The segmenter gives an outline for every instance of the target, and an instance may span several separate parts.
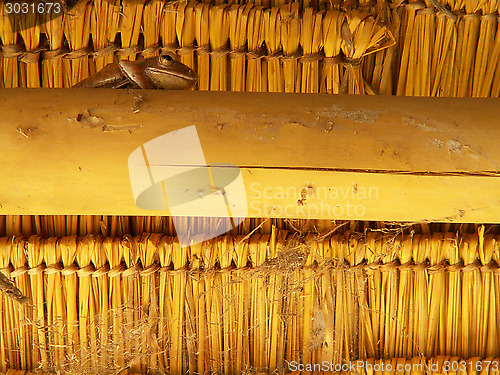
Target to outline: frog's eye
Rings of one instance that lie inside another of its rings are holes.
[[[167,65],[173,62],[174,61],[173,56],[172,56],[169,54],[163,54],[159,56],[159,60],[160,64]]]

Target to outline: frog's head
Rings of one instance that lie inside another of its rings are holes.
[[[197,80],[197,76],[194,71],[182,63],[175,61],[172,55],[167,53],[163,53],[156,58],[147,59],[143,61],[141,65],[144,72],[150,79],[157,88],[168,89],[187,89],[193,86]]]

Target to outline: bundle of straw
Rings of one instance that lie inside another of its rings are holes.
[[[366,85],[362,75],[360,61],[363,57],[394,45],[395,41],[390,32],[384,27],[379,26],[369,13],[363,13],[354,9],[348,16],[341,27],[342,42],[341,47],[346,59],[346,72],[344,78],[345,83],[348,88],[347,92],[351,94],[363,94],[368,93],[373,94],[371,88]]]
[[[230,58],[230,69],[231,73],[230,80],[230,87],[231,91],[245,91],[245,80],[244,80],[246,68],[246,58],[247,26],[249,13],[252,7],[249,3],[245,5],[232,5],[229,10],[230,30],[230,36],[229,36],[231,52],[229,56]]]
[[[143,19],[142,32],[144,39],[144,49],[140,54],[145,58],[159,55],[157,54],[160,47],[159,39],[160,35],[160,23],[161,15],[163,11],[164,2],[159,0],[154,0],[147,3],[144,8],[142,17]]]
[[[120,1],[116,0],[109,1],[105,0],[94,0],[91,15],[91,28],[94,51],[94,58],[96,70],[98,71],[108,64],[114,62],[114,53],[116,48],[113,44],[118,32],[120,13]]]
[[[434,51],[431,66],[431,79],[432,85],[431,96],[452,96],[452,89],[453,71],[457,41],[457,31],[454,24],[454,21],[442,13],[438,13],[436,17],[436,35],[434,47]]]
[[[177,40],[176,29],[176,15],[178,11],[179,3],[166,3],[163,9],[161,20],[160,31],[160,35],[162,42],[162,50],[170,52],[175,53],[179,45]]]
[[[487,68],[489,64],[491,64],[491,56],[493,48],[495,36],[497,18],[494,14],[489,14],[480,17],[480,28],[475,59],[475,63],[472,81],[472,96],[476,97],[481,96],[481,91],[485,91],[484,86],[489,86],[492,82],[486,83],[485,78]]]
[[[179,42],[179,48],[177,53],[180,55],[181,62],[196,71],[195,56],[195,29],[196,31],[195,22],[195,10],[196,2],[192,0],[187,3],[181,3],[177,10],[176,28],[177,38]]]
[[[487,96],[498,97],[500,94],[500,69],[498,68],[500,65],[500,23],[497,22],[497,27],[495,36],[493,44],[490,48],[490,54],[488,58],[488,63],[486,67],[484,75],[483,84],[479,92],[479,97],[489,97]]]
[[[469,14],[462,17],[460,22],[458,24],[458,28],[456,70],[457,74],[456,85],[454,84],[456,96],[461,97],[470,97],[472,94],[472,88],[473,70],[478,41],[479,30],[480,26],[480,18],[478,14]]]
[[[198,84],[198,89],[206,91],[210,89],[210,43],[210,23],[211,21],[209,17],[210,11],[210,7],[208,4],[198,3],[195,8],[195,15],[196,41],[198,46],[197,50]]]
[[[264,57],[267,64],[267,83],[269,92],[284,92],[284,81],[282,71],[282,65],[280,59],[282,46],[281,45],[281,23],[282,21],[279,7],[274,7],[264,12],[264,23],[265,45],[267,49],[267,56]]]
[[[139,39],[142,23],[143,11],[146,0],[133,0],[123,2],[122,7],[122,17],[120,17],[119,29],[121,37],[121,49],[118,53],[119,58],[122,60],[126,59],[127,60],[135,61],[138,53],[140,52],[142,48],[139,44]]]
[[[34,88],[40,87],[39,61],[40,53],[39,47],[40,39],[40,24],[39,15],[36,13],[29,13],[19,17],[19,21],[20,33],[23,39],[25,47],[27,51],[22,55],[20,57],[21,64],[20,65],[20,70],[21,76],[26,78],[25,87]]]
[[[399,43],[399,30],[401,22],[400,15],[400,10],[401,6],[394,4],[392,6],[379,0],[376,5],[371,8],[371,13],[377,17],[379,23],[387,28],[395,38],[395,45],[367,56],[362,63],[364,79],[369,82],[371,87],[376,94],[393,95],[393,78],[395,69],[397,46]]]
[[[301,83],[301,92],[306,93],[315,93],[319,92],[319,77],[320,73],[319,68],[319,61],[322,57],[320,51],[323,47],[323,37],[322,32],[323,22],[322,18],[323,14],[319,12],[314,12],[312,8],[306,8],[302,14],[301,37],[300,41],[304,55],[301,57],[302,67],[302,77],[304,78]]]
[[[7,14],[6,9],[3,5],[0,4],[0,38],[2,42],[1,50],[2,52],[2,74],[3,80],[2,85],[8,88],[19,87],[19,82],[20,76],[18,70],[18,62],[17,57],[21,54],[22,50],[20,45],[16,45],[17,41],[17,30],[16,23],[12,22],[13,16]]]
[[[63,88],[64,67],[63,60],[62,59],[67,50],[64,46],[64,37],[63,18],[62,16],[58,16],[55,9],[51,9],[49,13],[46,13],[40,17],[44,17],[44,30],[48,41],[49,51],[44,51],[42,54],[42,87]]]
[[[91,24],[90,20],[91,16],[91,4],[87,1],[80,1],[70,11],[66,11],[64,15],[64,33],[71,52],[71,53],[65,56],[64,69],[64,87],[70,87],[81,81],[90,75],[88,54],[90,53],[89,44]]]
[[[211,54],[210,64],[211,68],[210,73],[211,74],[210,87],[210,91],[227,91],[229,82],[227,71],[228,63],[228,50],[227,46],[229,37],[229,25],[230,25],[228,12],[229,10],[229,4],[223,4],[211,7],[209,13],[210,17],[209,26]]]
[[[340,54],[341,50],[341,28],[345,20],[345,14],[335,10],[328,10],[323,17],[323,39],[325,59],[323,62],[322,76],[321,81],[321,91],[324,92],[336,94],[340,93],[341,83],[341,68],[340,66],[341,58]]]
[[[264,67],[262,62],[264,37],[264,7],[253,7],[249,12],[247,20],[247,40],[249,53],[247,55],[246,87],[246,91],[257,92],[267,91],[267,84],[264,83],[267,81],[267,76],[263,70]]]
[[[299,92],[301,79],[300,74],[300,70],[298,70],[298,59],[300,56],[299,46],[300,30],[300,3],[291,3],[280,7],[281,19],[282,24],[280,32],[281,36],[281,42],[284,56],[282,60],[284,81],[284,88],[285,92]]]
[[[417,20],[417,11],[424,9],[424,4],[416,2],[417,3],[408,4],[405,8],[405,14],[403,35],[401,39],[403,41],[401,45],[402,50],[400,54],[400,63],[397,90],[397,95],[413,95],[416,84],[416,74],[423,75],[417,72],[429,73],[421,67],[418,71],[415,63],[418,61],[419,48],[419,39],[422,41],[422,46],[430,46],[430,40],[424,40],[423,35],[419,38],[419,35],[425,33],[420,31],[419,27],[422,17],[425,18],[425,13]],[[427,32],[427,35],[431,34],[432,30]]]

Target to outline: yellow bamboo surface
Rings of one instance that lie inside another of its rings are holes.
[[[23,305],[2,293],[1,312],[0,368],[67,372],[74,373],[128,370],[143,373],[148,370],[176,373],[239,373],[245,369],[268,372],[286,370],[290,363],[342,363],[359,360],[444,356],[465,358],[488,359],[499,356],[499,315],[495,313],[500,303],[500,236],[487,233],[481,225],[475,233],[436,232],[428,234],[394,235],[381,230],[364,234],[353,232],[299,235],[272,227],[269,233],[221,237],[181,249],[175,238],[157,233],[119,237],[87,236],[83,237],[41,238],[1,237],[0,245],[2,271],[31,301]],[[29,356],[17,347],[22,342],[33,350]]]
[[[64,89],[0,89],[6,96],[1,103],[0,149],[6,161],[0,165],[0,214],[113,215],[169,215],[167,209],[152,211],[137,206],[132,190],[128,159],[132,151],[153,139],[185,127],[195,126],[207,164],[228,163],[239,167],[244,185],[245,200],[238,200],[249,209],[239,216],[368,220],[484,222],[497,224],[500,220],[498,195],[500,183],[498,171],[499,159],[498,98],[424,98],[314,94],[316,95],[183,91]],[[192,211],[184,215],[202,216],[206,214]],[[170,166],[170,158],[160,165]]]

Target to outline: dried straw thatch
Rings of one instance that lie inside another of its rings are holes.
[[[318,223],[324,234],[292,231],[294,227],[306,227],[305,223],[287,223],[292,232],[264,225],[246,235],[231,235],[181,248],[173,237],[157,233],[118,237],[105,237],[97,234],[80,237],[4,237],[0,239],[0,269],[14,282],[0,282],[9,292],[1,297],[2,315],[0,321],[0,363],[3,371],[14,368],[76,373],[116,373],[120,371],[174,373],[240,373],[246,371],[285,371],[291,363],[344,363],[348,361],[382,359],[407,362],[396,358],[419,357],[419,363],[437,356],[468,358],[499,357],[499,317],[495,312],[499,303],[500,247],[498,227],[441,225],[442,232],[432,232],[429,225],[378,225],[367,223],[361,228],[348,223]]]

